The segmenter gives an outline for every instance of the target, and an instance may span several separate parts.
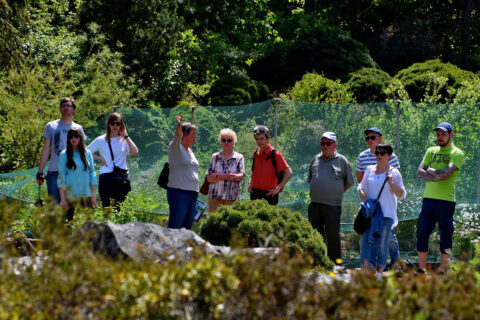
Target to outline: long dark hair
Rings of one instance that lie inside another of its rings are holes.
[[[107,142],[110,142],[111,131],[110,126],[109,126],[111,122],[116,121],[120,121],[121,123],[121,128],[123,128],[125,127],[122,116],[119,113],[115,112],[111,114],[110,114],[107,120],[106,127],[106,138]]]
[[[72,146],[70,140],[74,135],[78,135],[80,138],[78,145],[78,150],[80,153],[81,159],[84,165],[84,170],[86,171],[89,166],[86,158],[85,153],[86,148],[85,148],[83,135],[81,130],[76,128],[73,128],[68,131],[67,136],[67,147],[66,151],[67,159],[67,168],[71,170],[76,170],[76,165],[73,159],[73,153],[74,151]]]

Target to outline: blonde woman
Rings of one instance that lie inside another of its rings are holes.
[[[245,174],[244,161],[243,155],[234,151],[234,147],[237,140],[237,136],[235,132],[229,128],[221,129],[218,139],[222,147],[221,151],[213,154],[211,160],[207,174],[207,181],[210,182],[208,195],[209,199],[209,212],[215,212],[220,205],[232,205],[234,201],[240,200],[241,193],[240,184]]]

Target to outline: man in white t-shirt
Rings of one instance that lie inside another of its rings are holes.
[[[45,179],[43,171],[49,159],[50,160],[46,177],[47,181],[47,187],[48,195],[52,197],[55,202],[60,203],[60,196],[57,184],[58,174],[58,164],[59,154],[67,147],[67,133],[72,128],[76,128],[80,129],[85,140],[86,137],[82,127],[78,124],[72,121],[76,111],[76,104],[74,98],[63,98],[60,103],[61,118],[50,122],[47,124],[43,134],[44,140],[44,144],[41,155],[38,170],[36,177],[38,185],[42,185]]]

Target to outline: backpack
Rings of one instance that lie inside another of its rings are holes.
[[[278,151],[274,148],[271,153],[267,158],[267,160],[270,158],[272,162],[277,180],[277,185],[281,182],[284,176],[284,172],[283,171],[279,172],[277,172],[277,169],[275,157],[275,152]],[[256,151],[254,151],[253,156],[252,165],[252,169],[251,170],[253,175],[254,166],[255,162],[255,155]]]

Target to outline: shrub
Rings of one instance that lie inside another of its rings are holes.
[[[321,75],[314,73],[308,73],[304,75],[300,81],[296,82],[294,87],[289,91],[288,95],[290,99],[303,102],[322,103],[340,104],[347,103],[352,103],[356,101],[353,95],[349,90],[348,86],[341,84],[339,80],[336,81],[330,80]]]
[[[373,68],[362,68],[361,70],[351,73],[348,83],[350,90],[358,103],[377,102],[383,102],[387,99],[384,91],[387,87],[391,77],[389,74],[379,69]]]
[[[454,101],[454,103],[468,104],[471,103],[480,103],[480,77],[478,77],[471,81],[467,81],[463,82],[457,91]]]
[[[431,60],[421,63],[416,63],[408,68],[401,70],[393,79],[398,79],[402,82],[412,101],[419,102],[426,100],[425,98],[435,91],[435,82],[440,83],[434,77],[446,78],[446,84],[440,87],[438,94],[442,97],[437,101],[440,103],[444,103],[453,101],[457,90],[463,81],[471,81],[475,79],[475,75],[471,72],[463,70],[449,63],[443,63],[439,59],[435,60]]]
[[[273,90],[284,90],[290,87],[306,73],[313,72],[323,73],[329,79],[346,79],[348,74],[364,67],[369,68],[378,67],[371,57],[366,47],[359,42],[354,40],[343,31],[333,27],[328,27],[321,23],[317,17],[297,13],[291,15],[279,28],[280,35],[271,43],[267,45],[266,53],[252,64],[248,71],[250,77],[266,84]]]
[[[229,75],[216,80],[212,85],[210,91],[211,101],[211,105],[216,106],[223,106],[234,105],[249,104],[253,102],[257,102],[268,98],[269,92],[268,87],[260,83],[254,83],[242,76],[234,75]]]
[[[322,237],[300,213],[277,207],[268,205],[266,201],[247,201],[237,202],[231,207],[223,206],[215,214],[209,214],[205,220],[201,223],[200,230],[200,235],[213,244],[222,245],[239,245],[232,240],[232,236],[235,236],[234,232],[237,232],[246,242],[239,244],[243,246],[260,247],[264,246],[271,247],[277,247],[286,242],[291,253],[298,252],[308,252],[313,254],[314,264],[329,268],[332,267],[332,263],[326,255],[326,248]]]

